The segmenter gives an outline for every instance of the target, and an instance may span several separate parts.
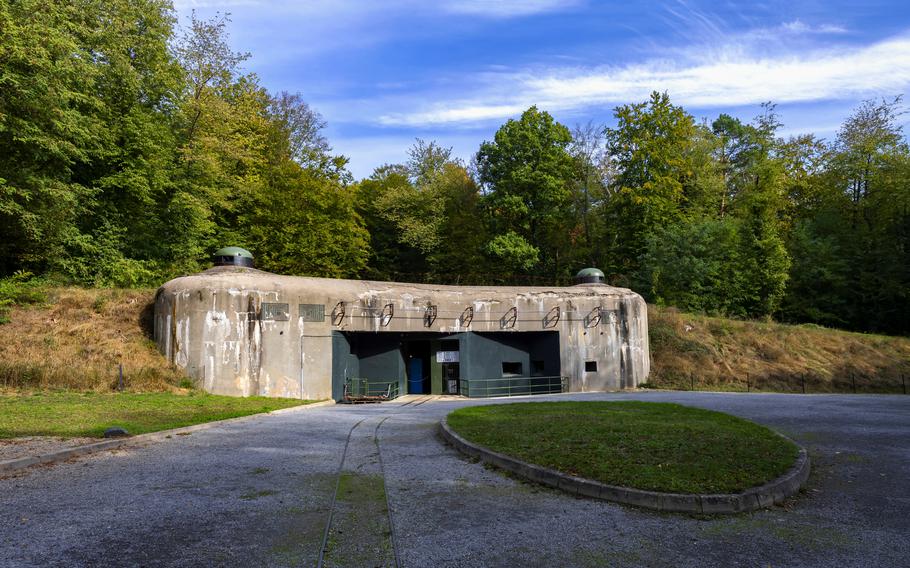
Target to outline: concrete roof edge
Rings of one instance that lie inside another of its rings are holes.
[[[347,286],[359,289],[363,292],[375,291],[380,293],[395,288],[399,292],[436,293],[492,293],[522,295],[556,294],[568,297],[615,297],[640,296],[635,292],[627,288],[615,287],[603,284],[579,284],[568,286],[472,286],[381,281],[325,278],[321,277],[280,275],[252,268],[229,266],[222,266],[209,269],[199,273],[176,278],[162,284],[161,289],[191,286],[193,283],[227,285],[234,283],[242,285],[267,279],[280,287],[309,284],[317,286]]]

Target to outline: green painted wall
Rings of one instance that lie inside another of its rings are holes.
[[[471,385],[471,396],[483,396],[503,393],[506,386],[519,387],[523,384],[537,384],[532,378],[525,381],[505,380],[494,380],[480,383],[479,379],[496,379],[503,376],[503,362],[521,363],[521,377],[531,377],[533,373],[532,361],[544,361],[544,372],[536,374],[547,376],[558,376],[560,372],[559,337],[557,332],[494,332],[492,333],[468,333],[463,337],[460,356],[461,360],[461,379],[479,380]]]
[[[342,400],[344,384],[346,378],[358,377],[360,375],[359,362],[359,358],[351,353],[351,346],[349,341],[345,334],[337,331],[332,331],[332,396],[334,400]]]
[[[440,349],[440,340],[431,340],[430,346],[431,394],[442,394],[443,390],[442,383],[442,364],[436,361],[436,354]]]
[[[332,340],[333,347],[332,356],[332,393],[334,400],[341,400],[343,396],[343,386],[346,378],[361,378],[380,381],[399,380],[399,392],[406,393],[406,376],[405,365],[400,348],[400,339],[398,334],[350,333],[333,331]]]

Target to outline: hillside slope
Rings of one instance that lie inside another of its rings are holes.
[[[183,373],[173,367],[157,351],[150,335],[154,290],[122,289],[87,289],[67,287],[47,289],[47,302],[36,305],[13,308],[9,315],[11,321],[0,326],[0,389],[58,389],[96,391],[107,391],[117,388],[119,365],[123,365],[125,389],[136,391],[164,391],[176,389],[184,378]]]
[[[674,309],[649,306],[652,370],[648,386],[675,389],[754,390],[802,392],[804,378],[807,392],[852,392],[856,384],[856,392],[902,392],[901,375],[910,384],[910,338],[858,334],[816,327],[733,320],[680,313]],[[117,387],[119,364],[123,364],[125,389],[135,391],[171,391],[187,385],[185,375],[158,353],[150,335],[154,290],[88,289],[69,287],[48,289],[45,303],[11,309],[9,323],[0,325],[0,390],[55,390],[110,391]]]
[[[854,333],[808,325],[789,325],[767,322],[743,321],[681,313],[674,309],[649,306],[649,328],[652,362],[649,386],[676,389],[753,390],[803,392],[804,381],[806,392],[854,392],[874,392],[903,392],[902,380],[910,384],[910,338]]]

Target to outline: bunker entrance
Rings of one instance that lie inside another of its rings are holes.
[[[333,397],[340,401],[348,390],[356,389],[366,395],[391,398],[405,394],[461,395],[475,397],[520,395],[562,392],[564,388],[560,362],[559,336],[557,331],[525,332],[454,333],[406,332],[337,332],[333,333]]]

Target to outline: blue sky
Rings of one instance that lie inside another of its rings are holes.
[[[905,1],[851,1],[727,2],[723,1],[605,2],[578,0],[314,0],[295,2],[272,0],[174,0],[182,24],[193,10],[206,19],[218,12],[231,13],[231,43],[236,50],[253,53],[244,68],[257,74],[268,90],[298,92],[328,121],[327,135],[335,151],[351,158],[350,169],[356,178],[367,177],[378,165],[404,161],[406,150],[417,137],[453,147],[457,155],[467,160],[505,121],[535,103],[569,127],[590,121],[611,124],[614,106],[645,100],[652,90],[668,91],[672,100],[697,117],[711,119],[723,112],[751,121],[763,101],[776,101],[786,134],[810,132],[831,140],[842,122],[863,99],[896,96],[910,91],[910,8]]]

